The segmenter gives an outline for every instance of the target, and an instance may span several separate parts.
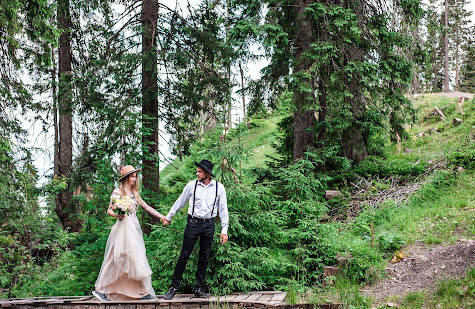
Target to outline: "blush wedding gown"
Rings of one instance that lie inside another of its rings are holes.
[[[149,294],[155,298],[155,293],[151,284],[151,277],[152,271],[147,259],[145,246],[141,229],[136,214],[138,205],[134,195],[130,193],[132,201],[132,211],[121,220],[117,220],[112,227],[107,242],[103,262],[95,286],[96,290],[107,295],[110,300],[116,300],[139,299]],[[120,189],[115,189],[111,197],[111,204],[114,199],[120,199]]]

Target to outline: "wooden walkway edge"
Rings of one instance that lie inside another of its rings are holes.
[[[298,308],[321,308],[330,309],[343,308],[338,304],[298,304],[292,305],[285,302],[286,293],[281,291],[258,291],[260,292],[240,293],[234,293],[223,296],[213,296],[207,299],[194,298],[192,294],[181,294],[177,295],[171,300],[164,300],[163,295],[157,296],[157,299],[145,301],[137,300],[109,301],[105,302],[97,300],[94,296],[67,296],[0,299],[0,307],[5,308],[21,308],[62,309],[168,309],[178,309],[205,308],[209,309],[220,308],[273,308],[277,309]]]

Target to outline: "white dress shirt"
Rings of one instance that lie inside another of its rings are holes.
[[[217,216],[218,210],[219,208],[219,214],[221,222],[221,234],[227,234],[229,221],[229,217],[227,205],[226,193],[224,185],[212,179],[209,184],[205,185],[199,180],[197,184],[196,181],[191,181],[184,187],[183,191],[170,210],[166,217],[167,221],[171,221],[174,215],[184,206],[187,201],[189,201],[188,214],[197,218],[208,219]],[[193,197],[195,186],[196,185],[196,193],[194,211],[193,215]],[[218,184],[218,191],[216,196],[216,184]],[[215,195],[217,204],[213,205],[215,199]]]

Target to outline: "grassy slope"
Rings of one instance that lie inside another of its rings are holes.
[[[250,129],[248,130],[244,127],[238,130],[242,132],[233,132],[234,135],[241,135],[240,140],[237,136],[228,137],[229,145],[238,145],[240,142],[243,147],[249,150],[249,160],[242,162],[242,168],[247,169],[255,167],[260,168],[266,167],[266,161],[269,156],[277,156],[276,150],[272,146],[278,137],[279,133],[277,129],[277,124],[281,117],[282,116],[275,115],[266,119],[255,119],[250,121]],[[160,179],[161,185],[167,186],[178,170],[181,174],[187,168],[178,158],[174,162],[163,169],[160,174]],[[194,178],[194,171],[190,170],[189,175],[190,179]]]
[[[380,219],[375,228],[375,235],[396,235],[402,238],[406,244],[421,242],[428,244],[452,243],[461,238],[471,238],[475,233],[475,177],[474,170],[466,170],[456,177],[454,182],[448,183],[441,188],[432,183],[444,175],[429,176],[425,186],[403,207],[389,203],[377,211],[365,212],[359,218],[343,227],[334,240],[344,242],[348,248],[360,247],[364,250],[374,250],[368,247],[368,242],[362,239],[359,227],[365,216],[374,216]],[[456,99],[428,95],[417,98],[414,103],[418,113],[418,121],[408,129],[411,139],[402,142],[402,153],[397,153],[395,145],[388,145],[387,152],[390,158],[406,159],[411,162],[422,161],[432,162],[442,160],[458,149],[464,140],[470,140],[475,128],[475,109],[473,101],[463,106],[467,114],[463,117],[455,109]],[[230,138],[230,145],[240,143],[251,151],[250,159],[242,164],[242,168],[266,167],[266,155],[276,155],[272,145],[278,135],[276,124],[281,117],[275,116],[271,118],[253,121],[251,129],[242,131],[241,138]],[[317,287],[312,294],[319,296],[299,295],[316,302],[321,302],[326,300],[341,301],[349,305],[365,307],[371,305],[371,300],[363,297],[358,293],[359,285],[342,278],[335,286],[324,290]],[[435,294],[414,293],[400,299],[404,306],[410,307],[414,304],[420,307],[422,303],[430,307],[441,297],[441,302],[451,303],[443,297],[450,297],[447,289],[458,290],[453,286],[465,286],[474,282],[473,270],[467,278],[451,282],[448,288],[442,282]],[[442,121],[437,117],[425,119],[435,105],[444,110],[448,120]],[[161,174],[161,182],[166,186],[177,169],[167,166]],[[440,132],[431,132],[423,137],[415,138],[416,133],[436,129]],[[463,123],[457,126],[452,124],[453,117],[464,118]],[[173,163],[180,170],[187,168],[177,160]],[[463,305],[465,300],[461,299],[456,304]],[[385,267],[378,260],[379,267]]]
[[[475,231],[475,172],[467,169],[455,177],[455,181],[442,185],[437,184],[438,178],[443,179],[448,175],[453,173],[453,167],[449,166],[449,170],[427,178],[426,183],[403,208],[390,204],[373,212],[363,212],[353,223],[349,223],[345,229],[347,242],[361,242],[357,227],[367,214],[376,220],[383,218],[375,227],[375,235],[396,235],[407,244],[422,242],[428,245],[453,243],[462,238],[473,238]],[[397,153],[394,145],[388,147],[390,158],[405,158],[414,162],[418,160],[433,162],[446,159],[455,151],[460,150],[465,141],[469,140],[473,147],[473,139],[471,135],[475,133],[475,107],[473,102],[464,107],[466,114],[463,123],[457,126],[452,124],[452,119],[456,117],[463,118],[455,109],[456,99],[428,95],[420,97],[413,103],[418,111],[418,121],[407,130],[412,138],[402,143],[402,153]],[[440,282],[435,292],[415,292],[395,299],[405,308],[435,307],[438,303],[440,308],[469,307],[475,300],[474,291],[475,279],[472,270],[468,270],[467,278]],[[339,301],[360,308],[370,307],[373,300],[362,297],[359,292],[359,286],[349,280],[341,278],[334,287],[324,290],[319,290],[319,296],[314,298],[314,302],[331,301]],[[424,120],[433,109],[435,105],[441,108],[447,106],[444,110],[447,118],[444,122],[438,117]],[[433,132],[422,137],[414,138],[417,133],[430,130],[437,127],[439,133]]]

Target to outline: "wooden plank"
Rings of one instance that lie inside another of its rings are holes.
[[[103,302],[98,300],[91,295],[81,296],[36,297],[20,299],[8,299],[0,300],[0,307],[8,307],[24,305],[34,305],[35,307],[42,306],[49,309],[55,308],[62,309],[103,309],[107,307],[111,308],[130,309],[155,309],[157,306],[163,308],[172,306],[177,308],[182,307],[190,308],[209,307],[212,303],[223,304],[241,304],[241,306],[248,306],[256,303],[266,305],[275,305],[281,303],[285,298],[285,293],[280,291],[261,291],[249,293],[232,293],[228,295],[220,296],[213,296],[207,299],[192,298],[193,294],[179,294],[172,300],[168,301],[164,300],[162,294],[155,300],[144,301],[138,300],[116,301]]]
[[[94,296],[85,296],[81,298],[65,298],[61,300],[65,303],[69,303],[67,304],[78,301],[82,301],[89,300],[95,298]]]
[[[282,291],[252,291],[254,292],[249,292],[253,294],[255,293],[264,294],[262,295],[269,294],[275,294],[282,293]]]
[[[216,298],[217,300],[226,301],[231,301],[235,299],[235,298],[239,296],[239,294],[233,294],[235,293],[231,294],[222,296],[213,297]],[[211,300],[211,297],[210,298]]]
[[[222,301],[223,299],[223,297],[216,296],[212,296],[207,299],[204,300],[206,300],[205,303],[218,302]],[[201,299],[197,298],[193,300],[199,301]]]
[[[263,294],[257,293],[254,293],[250,294],[248,298],[247,297],[246,302],[252,302],[256,301],[263,296]]]
[[[271,301],[275,303],[279,303],[283,302],[286,297],[286,293],[284,292],[283,292],[279,294],[274,294],[272,297],[270,301]]]
[[[159,308],[169,307],[170,305],[170,303],[169,302],[165,300],[166,301],[160,302],[158,305],[161,307]]]
[[[188,299],[192,298],[190,296],[182,295],[176,295],[171,299],[174,300]]]
[[[48,304],[62,304],[63,302],[63,300],[59,298],[49,298],[45,299],[40,299],[34,300],[29,303],[34,304],[43,304],[41,303]]]
[[[249,294],[242,294],[235,296],[232,300],[232,302],[239,302],[243,301],[251,295]]]
[[[270,300],[273,296],[273,294],[263,294],[261,298],[260,297],[258,302],[261,303],[266,303],[270,301]]]

